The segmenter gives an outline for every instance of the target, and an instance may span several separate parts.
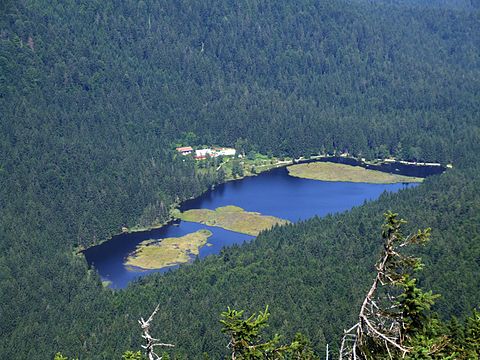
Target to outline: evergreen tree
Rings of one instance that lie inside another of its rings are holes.
[[[252,315],[245,319],[244,316],[244,311],[238,311],[230,308],[221,314],[223,318],[220,322],[224,325],[222,332],[227,334],[229,338],[228,348],[231,350],[231,360],[292,359],[305,360],[318,359],[311,348],[309,340],[301,334],[297,333],[292,343],[287,345],[279,345],[280,337],[277,333],[273,338],[266,340],[262,337],[262,329],[266,327],[270,314],[267,306],[264,312],[260,312],[258,316]]]

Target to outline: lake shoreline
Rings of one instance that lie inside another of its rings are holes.
[[[317,155],[306,158],[302,157],[288,161],[281,161],[264,170],[254,174],[248,173],[241,177],[224,179],[225,181],[204,191],[196,197],[189,198],[177,203],[173,204],[170,213],[170,218],[165,221],[161,224],[153,224],[149,226],[127,228],[127,231],[114,232],[111,236],[99,242],[86,247],[78,247],[73,250],[75,254],[80,255],[85,251],[93,247],[98,246],[122,234],[127,234],[147,232],[167,226],[171,225],[176,221],[180,219],[175,214],[181,209],[183,204],[203,196],[209,192],[214,191],[216,187],[232,182],[258,176],[275,170],[297,164],[321,162],[328,161],[366,168],[373,168],[378,171],[394,173],[391,171],[382,171],[383,166],[395,167],[396,165],[400,166],[404,169],[408,168],[413,169],[423,169],[427,170],[433,168],[437,170],[423,177],[441,173],[451,166],[444,166],[438,163],[424,163],[410,162],[401,160],[383,159],[370,160],[360,159],[352,156],[340,155]]]
[[[176,269],[178,265],[161,269],[145,270],[125,267],[125,260],[134,253],[141,242],[152,239],[178,238],[206,228],[214,234],[208,242],[212,245],[200,247],[198,258],[202,259],[210,255],[218,255],[224,247],[242,244],[256,237],[225,229],[231,226],[221,226],[224,219],[226,225],[241,225],[245,230],[248,225],[259,229],[263,222],[250,219],[240,208],[251,214],[262,214],[295,223],[316,216],[322,217],[330,214],[344,212],[355,206],[361,206],[366,201],[375,200],[386,191],[398,191],[411,186],[407,184],[392,184],[392,185],[312,181],[289,176],[286,168],[278,168],[271,171],[238,182],[234,181],[220,185],[213,191],[207,191],[203,195],[182,203],[178,211],[201,210],[190,214],[201,215],[206,214],[205,224],[181,220],[173,221],[169,225],[146,232],[123,233],[101,245],[90,248],[84,252],[88,264],[96,268],[102,280],[112,280],[111,288],[121,289],[127,286],[130,281],[154,273],[164,273]],[[219,207],[225,211],[213,214]],[[174,218],[181,215],[173,213]]]

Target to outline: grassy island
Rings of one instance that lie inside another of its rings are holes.
[[[269,229],[277,224],[284,224],[289,223],[289,221],[271,216],[267,216],[256,212],[248,212],[241,208],[236,206],[227,206],[223,207],[220,207],[215,210],[203,209],[194,209],[181,213],[179,216],[182,220],[196,222],[211,226],[215,226],[230,230],[255,236],[259,234],[263,230]]]
[[[186,263],[190,260],[192,255],[199,255],[199,248],[205,245],[208,238],[213,234],[208,230],[203,229],[186,235],[181,237],[173,238],[167,238],[159,240],[148,240],[144,241],[138,245],[136,251],[127,258],[125,265],[135,266],[144,269],[158,269],[182,263]]]
[[[301,164],[290,166],[286,169],[289,171],[289,175],[296,177],[303,178],[326,181],[357,182],[367,183],[388,184],[410,182],[422,182],[423,178],[405,176],[383,172],[375,170],[366,169],[362,167],[328,162],[315,162],[313,163]]]

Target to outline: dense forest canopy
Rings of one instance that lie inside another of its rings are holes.
[[[269,302],[272,310],[272,328],[290,335],[298,329],[310,336],[317,349],[337,339],[340,329],[353,318],[351,304],[359,301],[371,274],[370,261],[378,250],[371,235],[388,207],[415,221],[413,227],[432,226],[437,232],[424,258],[433,265],[422,281],[445,297],[437,304],[443,316],[464,316],[478,302],[478,203],[478,173],[480,93],[479,14],[473,5],[466,11],[448,7],[395,6],[338,0],[256,1],[64,1],[20,0],[0,3],[0,284],[0,354],[6,358],[48,358],[58,350],[84,358],[111,358],[139,345],[135,322],[158,302],[164,303],[161,334],[180,344],[177,353],[192,356],[205,351],[217,356],[222,348],[216,316],[228,305],[259,309]],[[261,235],[256,241],[170,274],[145,279],[117,294],[102,288],[94,269],[87,269],[84,259],[74,254],[74,247],[103,241],[122,226],[168,220],[169,206],[199,194],[222,180],[213,169],[196,173],[194,163],[174,157],[173,148],[187,139],[193,144],[234,145],[240,138],[248,149],[283,157],[342,151],[368,158],[394,156],[408,160],[453,162],[456,169],[415,189],[388,196],[352,212],[280,228]],[[352,250],[339,269],[337,240]],[[295,306],[297,298],[305,299],[301,306]]]
[[[480,2],[476,0],[358,0],[356,1],[367,3],[374,5],[378,4],[383,5],[387,4],[391,6],[416,7],[428,7],[441,8],[461,10],[467,11],[478,10],[480,6]]]

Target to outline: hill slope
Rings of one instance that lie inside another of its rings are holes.
[[[323,240],[351,236],[362,238],[365,229],[376,229],[387,206],[409,219],[425,219],[425,224],[440,229],[438,245],[459,247],[442,257],[442,272],[436,271],[424,280],[435,289],[448,290],[442,308],[448,314],[471,307],[476,287],[469,287],[465,300],[452,297],[450,280],[460,267],[465,269],[457,278],[474,283],[474,249],[476,209],[477,169],[470,167],[479,151],[479,32],[477,12],[466,13],[440,9],[396,9],[337,1],[176,1],[67,1],[60,3],[34,0],[0,3],[0,264],[1,324],[0,354],[6,358],[49,358],[57,349],[86,358],[109,358],[139,343],[133,323],[159,300],[166,303],[164,332],[181,343],[180,352],[219,351],[220,338],[210,338],[218,311],[227,305],[258,306],[270,301],[276,318],[272,328],[292,332],[304,322],[298,311],[303,310],[324,324],[316,335],[312,329],[313,320],[304,324],[319,348],[349,321],[346,299],[364,290],[336,284],[352,284],[351,269],[339,277],[336,268],[323,272],[320,261],[310,255],[331,252],[331,262],[339,261],[335,248],[322,248]],[[335,150],[371,157],[393,154],[406,159],[453,161],[460,169],[443,179],[429,182],[417,190],[389,197],[361,211],[274,230],[244,248],[227,250],[228,262],[216,257],[162,278],[154,278],[118,294],[102,288],[94,271],[88,270],[83,259],[72,254],[75,245],[88,245],[105,239],[122,226],[165,221],[171,204],[198,194],[220,180],[213,170],[197,173],[193,164],[173,157],[175,143],[233,145],[241,138],[246,149],[292,156]],[[359,269],[376,251],[371,238],[369,247],[350,254],[358,258],[358,284],[368,280],[368,268]],[[298,274],[309,287],[298,288],[311,303],[295,311],[289,311],[297,294]],[[338,312],[326,307],[319,315],[316,308],[332,300]],[[278,274],[263,274],[259,258]],[[261,285],[270,277],[276,286],[257,286],[253,280],[257,277]],[[234,289],[226,293],[217,283],[219,278]],[[247,299],[238,290],[257,294]],[[465,254],[466,260],[453,254],[456,250]],[[327,280],[334,276],[340,279],[333,284]],[[326,288],[316,286],[322,278]],[[311,277],[309,267],[319,272]],[[346,228],[331,224],[352,224]]]

